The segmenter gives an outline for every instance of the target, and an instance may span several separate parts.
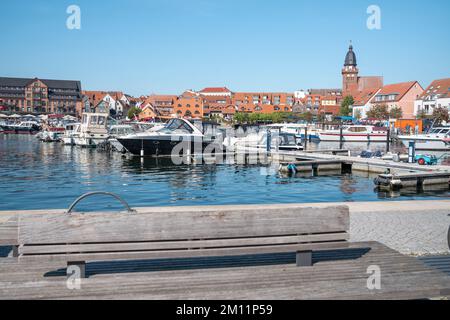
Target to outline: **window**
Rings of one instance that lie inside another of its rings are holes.
[[[90,124],[92,125],[96,125],[97,123],[97,116],[92,116],[90,120]]]
[[[98,124],[100,125],[104,125],[106,121],[106,118],[101,116],[99,116],[98,119]]]

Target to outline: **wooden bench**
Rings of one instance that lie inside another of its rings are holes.
[[[19,220],[18,238],[20,263],[35,262],[65,262],[68,266],[77,265],[81,271],[81,277],[85,277],[85,261],[136,260],[231,256],[297,252],[297,266],[312,266],[312,251],[347,248],[349,237],[349,209],[345,206],[335,206],[324,208],[308,208],[300,207],[278,209],[231,209],[217,210],[203,209],[202,211],[146,213],[105,213],[22,216]]]
[[[18,222],[17,217],[8,217],[7,219],[0,221],[0,246],[5,247],[12,247],[12,253],[13,257],[18,257]]]

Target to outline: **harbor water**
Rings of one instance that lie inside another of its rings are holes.
[[[42,143],[32,136],[0,135],[0,210],[13,210],[66,209],[78,197],[86,192],[107,191],[120,195],[134,207],[208,205],[332,202],[377,201],[450,198],[450,194],[448,189],[418,193],[405,191],[392,193],[379,192],[374,186],[373,177],[359,174],[343,175],[337,173],[315,177],[311,176],[291,177],[281,175],[275,166],[222,164],[218,165],[173,165],[170,159],[154,159],[150,158],[142,160],[138,157],[126,157],[117,153],[102,152],[97,150],[66,146],[59,143]],[[91,211],[120,209],[110,197],[100,197],[84,201],[80,206],[79,210]]]

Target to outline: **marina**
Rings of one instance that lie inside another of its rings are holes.
[[[296,300],[405,300],[434,301],[433,311],[450,299],[450,86],[447,32],[449,5],[442,2],[381,1],[375,4],[349,5],[343,2],[262,1],[115,1],[110,5],[95,1],[53,5],[48,1],[2,2],[1,28],[4,33],[0,80],[0,300],[148,300],[146,314],[179,319],[249,318],[286,319],[306,314],[308,304],[297,305]],[[343,316],[365,317],[365,311],[343,305]],[[340,308],[312,305],[312,312],[328,310],[336,317]],[[405,318],[416,311],[408,305],[400,311]],[[408,28],[412,20],[422,27]],[[129,315],[135,308],[120,308]]]
[[[339,166],[334,170],[314,177],[312,167],[309,175],[297,178],[280,174],[278,160],[261,165],[258,161],[249,164],[239,163],[234,155],[226,158],[221,164],[213,165],[195,164],[178,166],[173,164],[171,159],[124,156],[120,153],[66,146],[62,144],[49,144],[41,143],[32,137],[0,135],[0,157],[3,165],[0,169],[2,176],[0,187],[1,198],[9,200],[0,202],[0,210],[14,209],[20,206],[21,209],[58,209],[62,203],[67,203],[81,194],[105,189],[122,195],[134,206],[189,205],[222,204],[281,203],[359,201],[383,201],[390,197],[386,193],[377,191],[373,179],[386,171],[386,162],[381,160],[369,160],[358,158],[348,158],[348,154],[337,156],[330,154],[306,152],[302,157],[341,162],[358,161],[349,174],[343,174]],[[409,192],[394,195],[392,199],[408,200],[426,197],[435,199],[449,196],[448,188],[435,191]],[[100,199],[95,200],[92,210],[109,203],[109,199]],[[428,167],[404,164],[404,168],[414,168],[418,170],[428,170]],[[280,162],[297,161],[289,153]],[[378,162],[378,169],[372,169],[369,173],[368,167],[374,167]],[[326,196],[321,192],[325,187],[327,191]],[[398,163],[391,163],[393,167],[401,165]]]

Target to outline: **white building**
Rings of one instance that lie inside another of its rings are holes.
[[[353,112],[353,117],[363,119],[367,118],[367,114],[368,112],[372,107],[372,103],[374,99],[379,93],[381,91],[381,87],[380,89],[374,89],[366,90],[362,92],[359,93],[358,96],[354,97],[354,104],[352,108]]]
[[[424,92],[415,102],[414,108],[414,112],[416,116],[420,113],[424,111],[426,115],[432,115],[435,108],[440,107],[446,107],[450,111],[450,77],[445,79],[437,80],[433,81],[430,85]]]

